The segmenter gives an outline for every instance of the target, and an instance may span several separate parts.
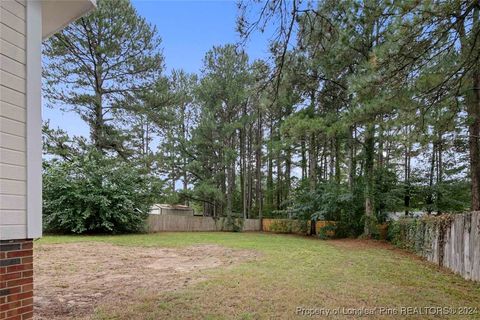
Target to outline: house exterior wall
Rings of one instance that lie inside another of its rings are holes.
[[[43,38],[58,30],[95,7],[95,0],[73,0],[69,1],[57,0],[0,0],[0,196],[0,240],[23,239],[31,239],[40,237],[42,233],[42,173],[41,93],[41,45]],[[41,27],[44,22],[47,28]]]
[[[26,91],[27,85],[26,81],[27,77],[27,25],[26,20],[27,10],[25,1],[3,0],[0,3],[0,240],[17,239],[24,239],[28,237],[27,228],[27,97]]]
[[[34,226],[41,217],[41,129],[41,92],[41,8],[38,2],[28,2],[21,0],[0,0],[0,7],[0,319],[31,319],[33,315],[33,238],[41,236],[41,224]],[[34,178],[39,182],[26,183]],[[31,146],[34,143],[38,144],[32,150]],[[33,124],[33,128],[28,128],[27,124]],[[36,160],[32,167],[28,165]],[[36,205],[36,210],[30,211]]]
[[[58,30],[63,26],[94,8],[95,1],[89,0],[73,0],[69,1],[57,0],[0,0],[0,319],[19,319],[24,320],[33,318],[33,244],[32,239],[40,237],[42,232],[42,157],[41,82],[41,48],[42,38]],[[42,21],[47,21],[50,29],[43,30]]]
[[[42,154],[41,127],[41,73],[42,7],[40,1],[8,0],[1,0],[0,5],[0,161],[0,240],[35,238],[41,237],[41,158]]]
[[[0,319],[17,319],[24,320],[33,318],[33,245],[32,240],[0,240]]]

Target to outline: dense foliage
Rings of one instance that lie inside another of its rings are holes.
[[[145,116],[139,112],[139,96],[158,86],[157,82],[161,77],[163,58],[156,29],[145,21],[127,0],[98,0],[98,8],[91,14],[80,19],[49,39],[44,46],[45,65],[44,72],[44,95],[48,105],[77,113],[90,127],[90,139],[83,137],[70,137],[66,131],[52,129],[46,124],[44,128],[44,150],[46,157],[43,174],[44,186],[43,202],[44,228],[49,232],[84,233],[118,233],[142,231],[150,206],[163,198],[162,183],[149,156],[149,150],[144,147],[149,138],[145,131]]]
[[[43,209],[44,227],[47,232],[86,233],[121,233],[143,231],[144,222],[150,207],[159,196],[161,188],[159,180],[149,175],[144,168],[136,167],[114,158],[105,156],[93,148],[83,153],[72,157],[69,162],[54,160],[44,162],[43,197],[44,204]]]
[[[388,240],[398,247],[410,250],[424,256],[431,255],[432,253],[432,247],[438,246],[439,252],[443,252],[447,238],[446,234],[448,234],[455,216],[447,214],[440,217],[425,217],[418,219],[405,218],[391,223],[388,230]]]
[[[312,220],[324,219],[337,221],[338,233],[346,236],[373,235],[376,224],[384,222],[390,212],[402,212],[407,216],[416,211],[441,213],[480,209],[480,5],[478,1],[358,1],[354,0],[306,2],[298,0],[241,1],[238,23],[239,34],[246,43],[253,32],[271,32],[271,59],[250,61],[245,47],[229,44],[215,46],[205,54],[203,67],[197,75],[174,69],[169,77],[161,74],[163,62],[155,29],[138,16],[129,1],[101,0],[96,12],[55,37],[46,44],[48,99],[52,105],[64,104],[81,115],[91,129],[90,139],[64,140],[58,131],[46,129],[47,147],[66,161],[76,144],[92,144],[103,154],[142,163],[150,174],[167,181],[167,199],[203,208],[204,215],[235,217],[285,217]],[[123,33],[123,21],[127,21],[130,33]],[[112,20],[120,25],[108,25]]]

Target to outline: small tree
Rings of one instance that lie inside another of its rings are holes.
[[[94,148],[89,148],[85,153],[72,154],[69,161],[60,161],[56,159],[44,162],[43,187],[43,211],[45,231],[68,233],[114,233],[137,232],[143,230],[145,219],[152,204],[160,197],[161,185],[159,179],[146,174],[143,167],[105,156]]]
[[[116,120],[122,119],[122,115],[129,110],[130,103],[126,103],[126,99],[137,93],[146,91],[160,78],[163,67],[163,58],[160,47],[160,39],[155,28],[139,15],[128,0],[99,0],[97,10],[56,34],[45,44],[43,52],[45,59],[44,78],[45,82],[44,95],[52,105],[63,105],[66,110],[74,110],[90,127],[90,137],[97,150],[104,151],[113,150],[123,157],[130,156],[125,144],[126,138]]]

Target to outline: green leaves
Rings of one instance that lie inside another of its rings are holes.
[[[151,90],[160,79],[163,68],[163,57],[160,46],[161,40],[155,27],[149,24],[143,17],[139,16],[132,4],[127,0],[99,0],[97,9],[53,36],[43,46],[44,66],[44,96],[48,106],[76,112],[90,127],[90,138],[99,150],[116,152],[126,158],[129,152],[125,140],[128,135],[128,127],[124,128],[117,123],[124,121],[127,114],[133,112],[129,106],[131,97]]]
[[[110,158],[89,147],[85,153],[71,156],[70,161],[63,161],[53,160],[44,162],[43,187],[43,205],[44,227],[46,232],[77,233],[114,233],[137,232],[143,230],[144,221],[149,211],[150,206],[160,198],[162,185],[159,180],[146,173],[144,169],[138,167],[133,163],[128,163],[114,158]]]

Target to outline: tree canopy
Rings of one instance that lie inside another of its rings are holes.
[[[133,166],[141,165],[148,174],[166,183],[158,199],[189,204],[211,217],[281,217],[336,220],[340,233],[349,236],[374,235],[376,223],[385,221],[389,213],[423,211],[436,214],[480,209],[480,1],[358,1],[354,0],[305,2],[299,0],[243,1],[239,3],[238,30],[243,42],[215,46],[205,54],[202,71],[193,75],[179,69],[163,75],[163,59],[157,30],[138,15],[128,1],[101,0],[97,11],[51,39],[45,46],[47,99],[53,107],[60,107],[77,111],[90,127],[90,138],[69,137],[59,130],[45,129],[46,150],[67,162],[72,161],[71,155],[91,144],[107,157],[117,157]],[[270,32],[270,59],[252,61],[243,45],[254,32]]]

